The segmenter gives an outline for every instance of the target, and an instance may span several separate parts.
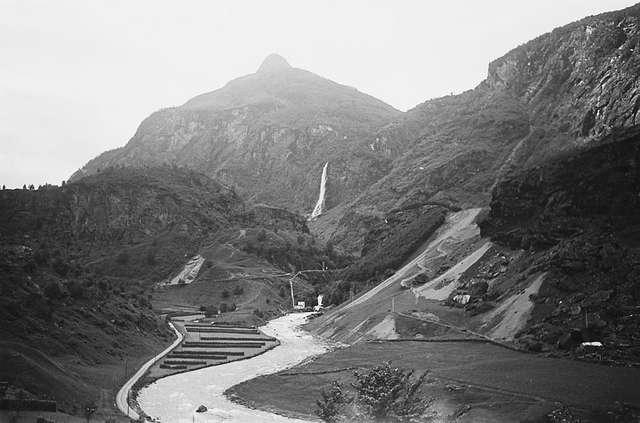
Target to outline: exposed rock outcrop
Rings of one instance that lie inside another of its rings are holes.
[[[387,104],[347,86],[338,84],[301,69],[293,68],[280,56],[270,55],[255,73],[234,80],[218,90],[197,96],[181,106],[158,111],[143,121],[133,137],[124,147],[107,152],[94,159],[73,175],[72,180],[114,166],[134,166],[174,164],[195,169],[232,187],[247,200],[254,203],[264,203],[302,213],[310,213],[318,194],[318,177],[325,162],[332,161],[332,167],[327,202],[329,208],[348,200],[387,172],[389,160],[382,155],[371,151],[366,143],[376,129],[401,114]]]
[[[548,273],[544,283],[533,299],[535,306],[531,321],[519,335],[519,342],[534,350],[559,348],[573,355],[594,359],[618,362],[640,362],[640,337],[640,320],[637,312],[640,301],[640,216],[637,212],[640,205],[640,128],[615,131],[591,148],[560,158],[507,179],[496,186],[489,215],[481,224],[482,234],[500,243],[527,252],[508,265],[511,278],[543,271]],[[594,352],[579,348],[583,341],[603,343],[603,347]]]
[[[335,207],[311,225],[313,230],[346,251],[360,253],[368,230],[381,221],[386,213],[407,201],[442,202],[463,208],[488,205],[494,184],[516,171],[542,162],[590,143],[596,138],[609,134],[616,128],[626,128],[640,123],[640,4],[627,9],[586,18],[543,35],[513,50],[490,64],[487,77],[476,89],[461,94],[430,100],[409,111],[398,120],[382,128],[373,138],[370,145],[372,150],[392,160],[390,171],[351,202]]]

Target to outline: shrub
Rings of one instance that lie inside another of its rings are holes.
[[[52,299],[58,299],[63,298],[64,294],[60,286],[57,282],[49,282],[44,288],[44,293],[47,298]]]
[[[242,287],[238,285],[236,285],[233,290],[233,294],[236,296],[241,295],[245,292],[244,291]]]
[[[49,252],[46,248],[42,247],[36,250],[33,255],[33,258],[38,265],[43,266],[48,264],[49,258]]]
[[[53,269],[59,276],[64,277],[69,273],[70,268],[68,264],[64,260],[60,258],[53,259],[52,266]]]
[[[261,242],[265,240],[266,238],[266,232],[264,229],[260,229],[257,234],[256,237],[257,240]]]
[[[156,254],[155,250],[151,249],[149,250],[148,250],[145,257],[145,261],[148,265],[152,265],[156,264]]]
[[[214,306],[210,305],[208,306],[202,306],[200,307],[201,311],[203,311],[205,315],[205,317],[210,317],[218,314],[218,308]]]
[[[226,297],[227,299],[230,295],[229,291],[225,289],[225,290],[222,291],[221,296],[221,297],[226,299]]]
[[[84,288],[83,284],[79,281],[75,280],[71,280],[67,285],[67,288],[69,292],[72,297],[78,299],[83,297],[84,295]]]
[[[120,265],[124,265],[128,263],[129,261],[129,255],[126,251],[122,251],[117,255],[116,260],[116,262]]]
[[[339,382],[335,382],[329,389],[322,391],[322,398],[317,402],[318,408],[316,412],[319,417],[328,422],[334,422],[342,419],[346,421],[368,421],[407,422],[411,421],[424,412],[429,402],[420,397],[420,390],[427,373],[423,373],[420,377],[413,378],[413,371],[407,371],[397,368],[393,368],[388,362],[363,373],[354,372],[355,381],[352,385],[355,390],[355,395],[351,396],[345,393]]]
[[[325,422],[336,422],[340,419],[344,406],[352,401],[352,399],[348,397],[341,385],[338,381],[334,381],[329,388],[321,391],[321,399],[316,402],[318,408],[315,413]]]

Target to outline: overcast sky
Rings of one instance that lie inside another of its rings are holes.
[[[472,88],[485,77],[488,63],[514,47],[552,29],[588,15],[630,6],[633,0],[541,0],[522,2],[514,0],[426,1],[346,1],[264,0],[186,1],[0,0],[0,183],[11,187],[49,182],[57,184],[100,152],[124,145],[134,133],[140,121],[158,108],[182,104],[192,96],[220,87],[232,78],[254,72],[268,53],[281,53],[292,65],[355,87],[404,111],[427,99]]]

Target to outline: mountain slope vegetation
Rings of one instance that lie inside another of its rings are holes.
[[[339,257],[327,253],[311,236],[303,219],[287,211],[266,207],[248,208],[232,190],[194,171],[170,167],[149,168],[111,168],[61,187],[46,186],[36,190],[4,190],[0,191],[1,277],[0,319],[4,322],[2,329],[0,377],[33,397],[55,399],[62,410],[79,414],[85,405],[98,402],[102,390],[111,391],[123,381],[127,359],[132,369],[171,341],[172,334],[157,312],[198,311],[203,308],[226,311],[224,318],[254,323],[290,307],[288,280],[292,271],[313,268],[331,267]],[[198,254],[206,258],[203,269],[191,283],[159,289],[158,285],[172,279],[183,265]],[[295,289],[300,299],[315,294],[319,288],[299,278]]]

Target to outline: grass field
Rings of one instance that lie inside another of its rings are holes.
[[[605,366],[561,359],[548,358],[514,351],[494,345],[474,342],[451,342],[388,341],[361,343],[320,356],[316,360],[273,375],[262,376],[233,387],[230,391],[251,406],[275,411],[283,414],[312,417],[321,390],[335,380],[351,382],[353,370],[369,368],[387,361],[398,367],[429,372],[429,382],[423,389],[424,396],[433,400],[429,412],[443,421],[504,422],[535,420],[561,403],[574,408],[580,413],[591,415],[612,407],[619,401],[640,408],[640,391],[636,389],[640,373],[640,369]]]

